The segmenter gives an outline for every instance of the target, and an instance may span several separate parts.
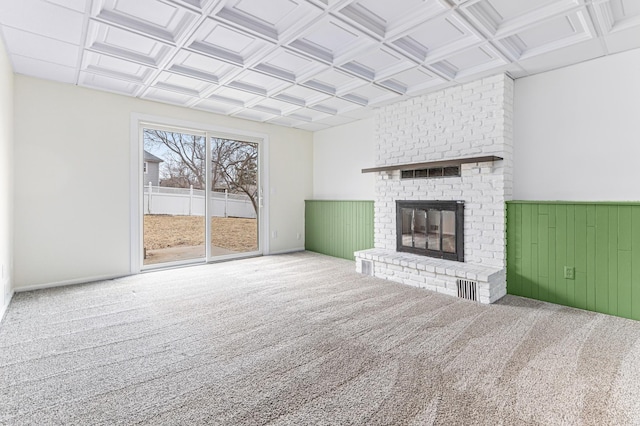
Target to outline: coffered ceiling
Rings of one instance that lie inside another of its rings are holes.
[[[516,78],[627,50],[640,47],[640,1],[636,0],[0,0],[0,30],[16,73],[238,117],[314,131],[368,117],[377,106],[504,71]]]

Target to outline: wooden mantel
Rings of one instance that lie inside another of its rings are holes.
[[[400,170],[410,170],[431,168],[440,167],[444,167],[459,166],[463,164],[498,161],[503,159],[502,157],[494,156],[480,156],[478,157],[472,157],[435,161],[416,163],[408,163],[362,169],[362,173],[381,172]]]

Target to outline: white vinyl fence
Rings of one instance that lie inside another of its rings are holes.
[[[146,185],[144,189],[144,214],[188,215],[205,216],[205,190],[175,188]],[[256,213],[249,197],[245,195],[211,192],[211,215],[218,217],[229,217],[256,218]]]

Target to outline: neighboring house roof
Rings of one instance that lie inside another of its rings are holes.
[[[154,162],[159,163],[164,161],[156,156],[144,150],[144,161],[150,162]]]

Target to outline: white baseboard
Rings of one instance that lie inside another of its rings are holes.
[[[14,294],[14,293],[12,290],[9,294],[8,298],[5,302],[4,306],[0,306],[0,322],[2,322],[7,311],[11,301]]]
[[[36,290],[66,286],[71,285],[84,284],[99,281],[121,278],[132,274],[120,274],[118,275],[109,275],[88,277],[69,280],[60,281],[56,282],[32,285],[20,287],[14,289],[15,292],[24,292]]]

